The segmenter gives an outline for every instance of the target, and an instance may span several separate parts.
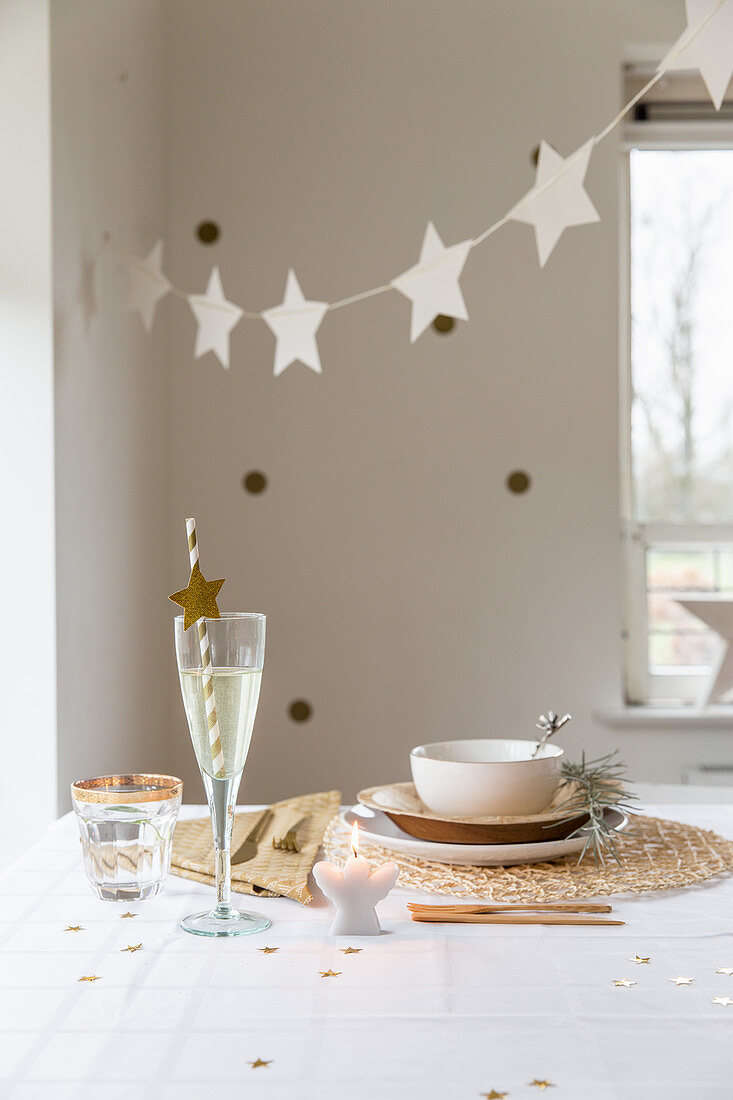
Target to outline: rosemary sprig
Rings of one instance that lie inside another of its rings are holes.
[[[572,716],[566,713],[564,716],[560,717],[551,710],[545,714],[541,714],[536,724],[536,728],[541,731],[541,735],[534,750],[532,758],[536,758],[544,746],[567,722],[571,720]]]
[[[556,808],[566,813],[565,821],[584,813],[589,814],[589,820],[571,833],[570,838],[587,831],[587,839],[578,859],[579,864],[588,853],[592,852],[596,866],[605,864],[605,857],[610,856],[620,865],[613,831],[606,821],[605,810],[612,809],[625,813],[634,813],[634,808],[631,804],[638,796],[627,791],[624,782],[626,767],[618,758],[618,750],[588,762],[583,751],[580,763],[563,763],[561,767],[562,780],[561,787],[565,786],[569,791],[567,798]]]

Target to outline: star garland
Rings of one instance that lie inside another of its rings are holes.
[[[212,269],[205,294],[187,294],[173,286],[162,271],[163,242],[159,240],[143,260],[119,249],[127,264],[131,280],[126,309],[138,313],[146,332],[151,331],[158,302],[169,293],[187,301],[198,323],[194,353],[195,359],[211,351],[225,368],[229,368],[229,336],[242,318],[263,320],[275,337],[274,376],[278,376],[297,360],[318,374],[323,373],[316,335],[326,313],[396,289],[412,302],[410,342],[417,340],[440,314],[468,321],[468,312],[458,280],[471,251],[512,220],[530,225],[534,230],[539,262],[543,268],[566,229],[598,222],[601,218],[585,188],[585,178],[594,148],[621,123],[626,114],[667,72],[682,69],[698,69],[716,109],[720,109],[733,69],[733,0],[686,0],[687,27],[644,86],[602,129],[565,158],[544,139],[540,143],[535,183],[527,193],[503,216],[476,237],[445,247],[432,221],[427,224],[418,263],[380,286],[331,303],[306,299],[293,269],[288,272],[283,303],[260,311],[247,311],[225,298],[218,266]]]

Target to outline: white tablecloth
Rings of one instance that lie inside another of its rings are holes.
[[[540,1096],[533,1079],[552,1081],[554,1100],[730,1100],[733,1096],[733,1006],[714,1005],[714,996],[733,996],[733,977],[715,973],[719,966],[733,967],[733,877],[691,889],[612,900],[617,915],[628,923],[620,928],[433,926],[405,920],[406,895],[396,892],[380,906],[384,935],[345,942],[328,938],[329,914],[320,900],[305,908],[291,901],[243,898],[243,905],[267,913],[274,926],[265,934],[232,941],[210,941],[176,931],[177,919],[210,903],[212,889],[171,876],[161,897],[126,906],[93,898],[83,875],[74,819],[69,815],[56,823],[46,838],[0,877],[0,1096],[14,1100],[88,1099],[199,1100],[203,1097],[286,1100],[472,1100],[494,1089],[515,1100]],[[733,835],[733,807],[688,804],[647,809]],[[669,978],[693,976],[693,985],[676,987]],[[97,983],[78,983],[80,975],[99,974]],[[628,988],[613,986],[622,977],[638,983]],[[652,958],[648,965],[629,961],[636,954]],[[122,950],[141,941],[144,947],[133,954]],[[341,953],[349,945],[363,948],[359,954]],[[65,926],[80,924],[83,932],[64,932]]]

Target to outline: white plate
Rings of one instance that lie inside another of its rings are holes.
[[[358,804],[341,814],[341,820],[350,829],[356,820],[359,824],[360,836],[366,841],[372,841],[387,849],[428,861],[459,865],[488,866],[500,866],[547,861],[579,853],[584,846],[586,831],[574,838],[530,843],[482,845],[442,843],[417,839],[404,832],[385,814]],[[619,833],[627,823],[627,817],[616,810],[607,810],[605,814],[607,823]]]

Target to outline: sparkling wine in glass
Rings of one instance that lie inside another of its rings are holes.
[[[207,679],[202,668],[197,623],[184,631],[184,616],[175,617],[175,640],[181,690],[192,742],[209,803],[214,838],[217,903],[215,909],[184,918],[180,923],[181,929],[195,934],[209,936],[241,935],[265,930],[271,923],[266,917],[233,908],[231,904],[231,837],[236,798],[248,752],[258,703],[265,647],[265,615],[253,613],[222,612],[220,619],[205,619],[211,657],[213,690],[223,761],[217,766],[210,739],[206,707]]]

